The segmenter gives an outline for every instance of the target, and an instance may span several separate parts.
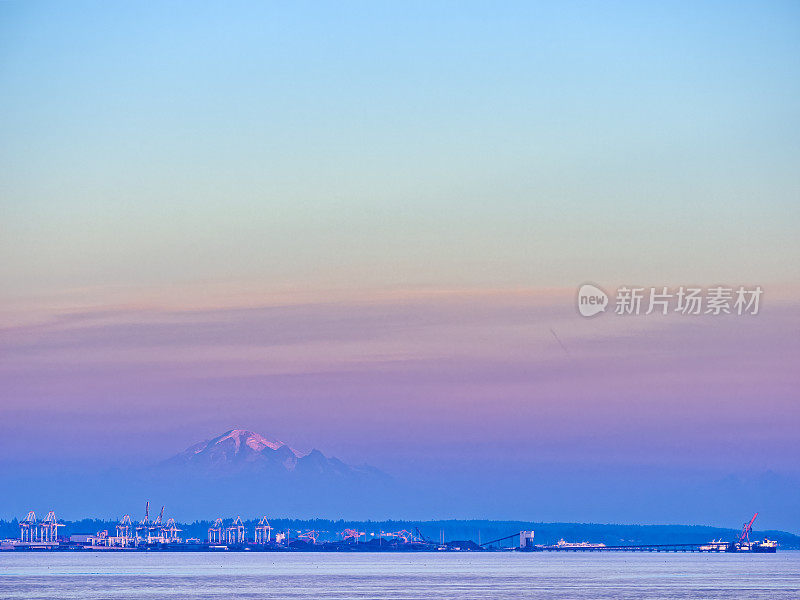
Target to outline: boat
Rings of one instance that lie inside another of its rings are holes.
[[[730,542],[724,542],[721,540],[715,540],[704,545],[699,546],[699,551],[712,552],[732,552],[769,553],[776,553],[778,544],[777,541],[766,538],[760,541],[750,541],[750,534],[752,530],[752,526],[758,514],[756,512],[749,522],[744,524],[742,531],[736,541]]]
[[[777,550],[777,541],[766,538],[760,541],[754,541],[736,542],[731,545],[731,549],[728,551],[735,552],[767,553],[775,553]]]
[[[567,542],[562,538],[557,542],[556,547],[559,548],[568,549],[572,548],[579,549],[605,548],[605,544],[603,543],[577,542]]]
[[[705,552],[727,552],[730,546],[730,542],[724,542],[721,540],[714,540],[699,547],[698,550]]]

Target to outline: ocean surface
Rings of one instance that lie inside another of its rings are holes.
[[[707,598],[800,599],[800,552],[780,552],[770,555],[627,553],[418,553],[336,554],[308,553],[24,553],[0,552],[0,599],[182,599],[414,599],[560,598],[567,599],[702,599]]]

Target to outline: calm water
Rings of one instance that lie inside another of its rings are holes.
[[[800,599],[800,552],[781,552],[771,555],[632,554],[628,553],[522,554],[380,554],[242,553],[220,554],[193,553],[107,554],[40,554],[0,552],[0,599],[197,599],[216,598],[266,599],[277,598],[300,599],[457,599],[516,598],[613,599],[720,598]]]

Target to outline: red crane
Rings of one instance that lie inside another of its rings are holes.
[[[739,542],[749,542],[749,535],[751,531],[753,523],[758,515],[756,512],[749,522],[744,524],[742,531],[739,538]]]

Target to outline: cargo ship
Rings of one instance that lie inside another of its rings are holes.
[[[712,552],[739,552],[762,553],[775,553],[777,550],[777,541],[766,538],[760,541],[751,541],[749,539],[753,524],[759,513],[755,513],[751,520],[743,525],[742,531],[738,539],[732,542],[725,542],[721,540],[715,540],[699,547],[699,551]]]
[[[582,542],[567,542],[562,538],[557,542],[556,547],[560,549],[597,549],[604,548],[607,546],[603,543],[593,543],[584,541]]]
[[[728,551],[735,552],[769,553],[775,553],[777,550],[777,541],[767,539],[766,536],[763,540],[759,541],[734,542],[731,546],[734,547]]]

